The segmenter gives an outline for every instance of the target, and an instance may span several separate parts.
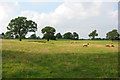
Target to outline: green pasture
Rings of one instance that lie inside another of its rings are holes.
[[[2,74],[3,78],[85,78],[89,78],[93,77],[98,78],[104,77],[102,78],[110,78],[117,77],[118,75],[118,41],[114,41],[100,40],[64,40],[64,39],[53,41],[55,40],[51,40],[48,42],[45,40],[30,40],[26,39],[20,42],[21,41],[15,40],[11,40],[3,39],[2,42]],[[112,43],[116,46],[114,47],[105,47],[106,44],[111,44]],[[82,44],[86,44],[84,43],[89,43],[91,44],[87,47],[82,47]]]

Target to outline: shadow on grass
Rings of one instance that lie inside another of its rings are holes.
[[[117,77],[117,68],[118,64],[117,59],[118,61],[117,53],[113,53],[97,54],[86,54],[74,53],[50,54],[44,54],[28,53],[17,51],[3,50],[2,58],[3,63],[2,68],[3,66],[3,78],[87,78],[100,77],[109,78],[113,77]]]

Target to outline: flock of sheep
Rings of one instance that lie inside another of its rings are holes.
[[[107,43],[106,47],[114,47],[114,46],[111,42],[111,45],[108,45]]]
[[[110,46],[109,44],[106,44],[106,47],[114,47],[114,46],[111,42]],[[84,44],[83,43],[83,47],[86,47],[90,44],[88,43]]]

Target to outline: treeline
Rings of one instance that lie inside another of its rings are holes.
[[[28,39],[47,39],[48,42],[51,38],[51,40],[62,39],[67,39],[78,40],[80,39],[80,40],[84,40],[85,39],[81,39],[79,38],[79,34],[76,32],[72,32],[74,33],[70,32],[64,33],[62,36],[61,33],[54,34],[56,33],[56,32],[55,28],[51,27],[52,26],[47,26],[41,30],[41,31],[43,35],[43,36],[44,37],[40,38],[40,36],[36,36],[35,32],[37,31],[37,25],[34,21],[30,20],[26,20],[28,19],[25,17],[17,17],[19,18],[12,19],[8,25],[7,28],[8,31],[4,34],[3,32],[2,35],[4,35],[5,40],[6,39],[20,39],[18,40],[22,41],[22,39],[26,39],[26,37],[25,37],[28,32],[33,32],[35,33],[29,36],[31,37],[28,37]],[[113,29],[113,30],[107,33],[106,34],[106,38],[96,38],[94,37],[98,36],[97,30],[95,30],[88,34],[88,36],[89,36],[91,40],[118,40],[120,39],[120,35],[116,29]]]
[[[51,40],[62,39],[66,39],[79,40],[79,36],[78,33],[74,32],[73,33],[69,32],[68,32],[63,35],[60,34],[62,33],[57,33],[54,37],[54,35],[50,37]],[[35,35],[37,34],[33,34],[29,37],[25,39],[45,39],[47,38],[44,36],[41,38],[38,36]],[[17,39],[18,39],[18,38],[17,37]]]

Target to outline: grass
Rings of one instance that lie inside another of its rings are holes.
[[[2,53],[3,65],[2,63],[3,75],[2,73],[3,78],[85,78],[83,77],[89,78],[93,77],[98,78],[102,78],[100,77],[107,78],[111,78],[118,77],[118,67],[117,69],[118,63],[118,42],[113,40],[113,44],[116,46],[112,48],[105,47],[105,44],[110,44],[112,41],[86,40],[76,40],[78,41],[72,40],[58,40],[56,41],[50,40],[50,42],[48,42],[44,40],[24,40],[21,42],[17,40],[2,40]],[[88,43],[89,42],[90,43],[89,47],[82,47],[83,42],[84,43]]]

